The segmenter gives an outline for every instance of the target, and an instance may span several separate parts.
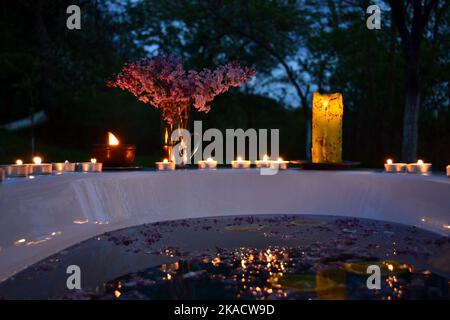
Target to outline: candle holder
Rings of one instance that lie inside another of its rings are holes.
[[[207,158],[207,160],[202,160],[198,161],[198,168],[201,169],[216,169],[217,167],[217,161],[216,161],[211,158]]]
[[[42,158],[37,156],[33,158],[33,161],[35,163],[30,165],[31,171],[29,174],[38,175],[52,174],[52,164],[48,163],[42,163]]]
[[[134,163],[135,157],[135,153],[136,149],[135,145],[118,145],[114,146],[106,145],[95,145],[93,149],[93,155],[99,162],[104,164],[106,168],[107,167],[132,167]]]
[[[288,167],[289,161],[286,161],[281,158],[277,158],[279,159],[275,161],[272,161],[270,167],[272,168],[270,169],[281,170],[286,170]]]
[[[38,175],[42,175],[51,174],[52,172],[52,164],[48,163],[49,164],[46,163],[42,164],[32,164],[31,166],[32,172],[29,173],[31,174]]]
[[[248,160],[244,160],[240,157],[238,157],[237,160],[233,160],[231,161],[231,165],[233,169],[249,169],[251,164],[252,163]]]
[[[132,167],[134,163],[136,149],[135,145],[129,144],[120,144],[118,139],[110,132],[108,132],[108,144],[104,145],[93,145],[93,158],[97,159],[99,163],[101,163],[106,167]]]
[[[175,169],[175,162],[173,161],[169,161],[166,159],[165,159],[161,162],[157,162],[155,163],[157,172],[158,171],[174,171]]]
[[[259,168],[267,168],[271,167],[271,165],[273,161],[269,159],[267,155],[264,155],[262,160],[256,160],[255,163],[256,167]]]
[[[32,174],[32,169],[30,164],[23,164],[22,160],[18,160],[17,159],[16,164],[3,166],[3,168],[7,177],[25,177],[31,174]]]
[[[392,163],[394,162],[390,159],[388,159],[386,163],[385,165],[384,163],[385,170],[386,172],[391,173],[401,173],[405,172],[407,165],[406,163]]]
[[[421,160],[417,160],[419,161],[416,163],[411,163],[407,164],[407,172],[410,173],[414,173],[427,174],[431,173],[432,165],[431,163],[425,163]]]
[[[99,162],[95,161],[97,160],[92,158],[90,162],[86,162],[78,163],[76,165],[76,170],[80,172],[102,172],[102,170],[103,164]]]
[[[52,170],[57,173],[70,172],[74,172],[76,169],[76,163],[71,163],[67,161],[66,161],[62,163],[52,163]]]

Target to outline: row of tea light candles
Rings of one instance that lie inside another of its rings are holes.
[[[0,170],[0,180],[2,180],[3,170],[6,172],[6,176],[13,177],[17,177],[26,176],[34,174],[50,174],[53,172],[59,173],[66,172],[102,172],[102,163],[97,163],[96,159],[91,159],[91,162],[73,163],[66,161],[62,163],[42,163],[41,157],[33,157],[33,164],[24,164],[21,159],[16,160],[16,164],[3,166]],[[424,163],[421,159],[414,163],[407,164],[405,163],[393,163],[392,159],[388,159],[385,165],[385,172],[400,173],[404,172],[413,173],[431,173],[432,163]],[[287,168],[289,161],[284,161],[281,157],[276,160],[270,160],[266,154],[261,161],[256,159],[255,164],[257,168],[268,168],[284,170]],[[156,162],[156,168],[158,171],[171,170],[175,170],[175,162],[165,159],[161,162]],[[249,169],[252,163],[239,157],[231,163],[233,169]],[[207,160],[202,160],[197,163],[200,169],[217,169],[217,161],[207,157]],[[450,177],[450,164],[446,168],[446,175]]]
[[[431,173],[432,165],[431,163],[425,163],[421,160],[418,160],[417,163],[393,163],[392,159],[388,159],[385,165],[384,164],[386,173],[387,172],[394,173],[404,173],[402,172],[415,173],[427,174]],[[450,176],[450,165],[445,168],[447,169],[446,170],[447,176]]]
[[[80,171],[81,172],[102,172],[102,163],[97,163],[96,159],[91,159],[91,162],[73,163],[66,161],[62,163],[42,163],[42,159],[39,157],[33,157],[33,164],[24,164],[22,160],[18,159],[15,164],[3,166],[7,176],[12,177],[22,177],[35,174],[45,174]],[[284,161],[281,157],[276,160],[270,160],[266,154],[262,160],[256,160],[255,163],[257,168],[268,168],[284,170],[287,168],[289,161]],[[167,170],[175,170],[175,162],[165,159],[161,162],[156,162],[156,169],[160,171]],[[233,169],[247,169],[251,167],[251,162],[238,157],[235,161],[234,159],[231,164]],[[202,160],[198,161],[198,167],[201,169],[217,169],[217,161],[207,157],[207,160]]]
[[[23,162],[21,159],[16,160],[15,164],[2,166],[5,171],[7,177],[23,177],[31,175],[37,175],[50,174],[54,172],[58,173],[67,172],[73,172],[77,171],[82,172],[102,172],[102,163],[98,163],[94,158],[90,162],[72,163],[67,161],[60,163],[42,163],[42,157],[33,157],[33,163],[28,164]]]
[[[257,168],[268,168],[284,170],[287,169],[289,161],[285,161],[281,158],[274,160],[269,159],[265,154],[262,160],[256,160],[255,164]],[[233,169],[249,169],[251,165],[251,160],[245,160],[241,157],[237,157],[236,160],[231,161],[231,165]],[[217,169],[217,161],[211,158],[207,158],[206,160],[202,160],[198,161],[198,169]],[[161,162],[156,162],[156,169],[159,171],[170,170],[175,170],[175,162],[165,159]]]

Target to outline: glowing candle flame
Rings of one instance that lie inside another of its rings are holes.
[[[388,165],[392,165],[393,164],[393,160],[391,159],[387,159],[387,163]]]
[[[266,153],[263,157],[263,161],[266,162],[268,161],[268,157]]]
[[[282,156],[281,158],[280,156],[278,159],[278,162],[282,162],[283,160]]]
[[[213,160],[210,156],[209,158],[206,159],[208,160],[205,160],[209,163],[214,161]]]
[[[237,161],[240,162],[244,161],[243,160],[242,157],[237,157]]]
[[[15,165],[23,165],[23,161],[21,159],[17,159],[15,163],[17,164]]]
[[[34,157],[33,160],[34,163],[38,165],[42,163],[42,161],[41,157]]]
[[[108,133],[108,142],[109,140],[108,144],[111,145],[119,145],[119,140],[115,137],[113,133],[109,132]]]
[[[91,163],[95,164],[97,161],[95,158],[93,158],[89,161],[91,161]]]
[[[417,163],[417,165],[422,165],[425,163],[421,160],[418,160]]]
[[[168,159],[163,159],[163,163],[168,163]]]

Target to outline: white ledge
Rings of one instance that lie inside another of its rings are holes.
[[[292,170],[282,171],[273,176],[262,176],[257,169],[245,170],[220,169],[211,171],[189,170],[180,170],[172,172],[132,172],[92,174],[75,173],[56,176],[38,176],[34,179],[19,178],[7,180],[0,184],[0,282],[17,272],[38,261],[70,246],[104,232],[136,225],[166,220],[229,215],[264,214],[314,214],[347,216],[382,220],[416,226],[445,235],[450,235],[450,179],[440,175],[424,176],[408,174],[390,174],[365,171],[310,171]]]

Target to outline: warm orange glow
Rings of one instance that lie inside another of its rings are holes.
[[[108,133],[108,144],[111,145],[119,145],[119,140],[115,137],[113,133],[109,132]]]
[[[421,160],[418,160],[417,163],[417,165],[422,165],[425,163]]]
[[[15,165],[23,165],[23,161],[21,159],[17,159],[15,163],[17,164]]]
[[[244,161],[243,160],[242,157],[237,157],[237,161],[240,162]]]
[[[393,164],[393,160],[391,159],[387,159],[387,163],[388,165],[392,165]]]
[[[283,160],[282,156],[281,158],[280,156],[278,159],[278,162],[282,162]]]
[[[117,290],[115,290],[114,293],[115,297],[118,298],[121,296],[121,292]]]
[[[91,158],[90,162],[91,160],[91,163],[95,164],[97,161],[95,158]]]
[[[312,118],[312,163],[319,163],[323,162],[328,163],[338,163],[342,162],[342,131],[343,109],[343,103],[342,94],[338,93],[328,94],[321,94],[315,91],[313,95]]]
[[[167,144],[168,140],[168,132],[167,127],[165,130],[164,143]]]
[[[42,163],[42,161],[41,157],[36,156],[36,157],[33,158],[33,162],[38,165]]]
[[[163,159],[163,163],[168,163],[168,159]]]

